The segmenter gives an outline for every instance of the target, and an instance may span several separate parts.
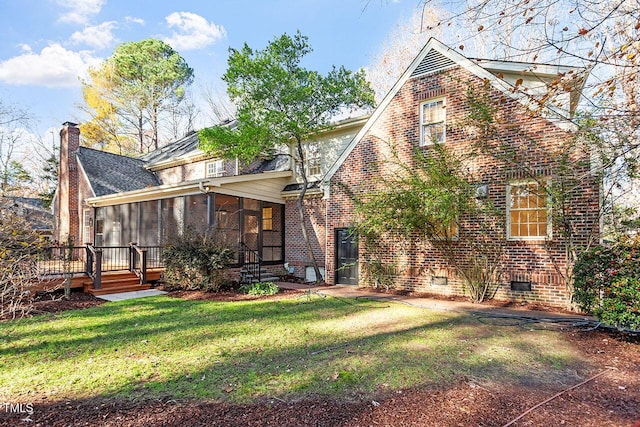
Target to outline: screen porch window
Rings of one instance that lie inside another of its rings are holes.
[[[538,183],[533,181],[513,183],[507,186],[507,202],[508,238],[515,240],[539,240],[547,238],[551,236],[551,229],[547,195]]]
[[[214,161],[208,162],[206,164],[206,176],[207,178],[216,177],[220,177],[224,175],[224,165],[223,160],[218,160]]]
[[[272,231],[273,229],[273,208],[271,207],[266,207],[262,208],[262,215],[263,231]]]
[[[444,143],[446,138],[446,120],[445,99],[437,99],[425,102],[420,105],[420,146],[424,146],[431,145],[435,143]]]

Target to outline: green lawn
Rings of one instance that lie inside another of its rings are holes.
[[[205,398],[242,402],[265,398],[296,399],[320,395],[346,398],[420,385],[443,385],[470,377],[480,382],[517,382],[521,383],[552,382],[555,377],[568,375],[580,361],[564,343],[561,333],[484,324],[470,316],[430,311],[392,303],[359,300],[290,298],[277,301],[218,302],[182,300],[164,296],[110,303],[90,309],[0,323],[0,400],[11,401],[46,397],[53,400],[93,397],[200,399]]]

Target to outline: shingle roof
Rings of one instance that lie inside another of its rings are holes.
[[[199,150],[199,140],[197,132],[191,132],[182,138],[174,142],[172,142],[158,149],[148,153],[139,158],[147,165],[151,165],[165,161],[181,157],[197,150]]]
[[[242,175],[255,174],[265,172],[270,172],[285,171],[290,169],[289,155],[283,154],[276,154],[273,159],[267,160],[258,160],[252,163],[245,168],[239,173]]]
[[[87,176],[90,184],[94,192],[97,197],[116,193],[137,190],[161,184],[155,174],[149,171],[144,168],[145,163],[143,160],[115,154],[84,147],[80,147],[77,154],[78,160]]]

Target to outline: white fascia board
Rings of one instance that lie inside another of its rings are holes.
[[[519,62],[504,61],[481,59],[472,60],[483,68],[493,72],[525,73],[529,73],[540,76],[549,77],[556,77],[560,74],[574,71],[576,74],[585,70],[583,67],[561,65],[557,65],[537,63]]]

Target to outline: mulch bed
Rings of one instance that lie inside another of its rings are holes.
[[[575,385],[570,379],[560,388],[551,389],[523,384],[478,383],[472,378],[437,388],[419,388],[389,391],[381,390],[376,396],[356,396],[340,401],[324,398],[290,401],[273,398],[251,404],[203,401],[176,401],[169,396],[160,400],[138,401],[97,398],[82,400],[48,402],[43,399],[33,401],[33,414],[11,414],[0,406],[0,426],[193,426],[369,426],[376,425],[399,426],[503,426],[518,417],[537,404]],[[630,426],[640,421],[640,337],[598,330],[588,331],[565,331],[567,344],[578,349],[585,361],[585,370],[580,375],[585,378],[604,372],[601,376],[564,393],[523,416],[512,426],[579,426],[583,427]],[[169,293],[172,297],[226,301],[287,297],[300,291],[289,291],[271,297],[250,297],[229,291],[217,294],[184,291]],[[75,306],[81,308],[103,303],[94,297],[74,293],[71,301],[38,301],[39,310],[56,312]]]
[[[64,298],[64,294],[62,290],[50,292],[37,292],[32,300],[32,306],[30,310],[24,317],[29,317],[35,315],[47,313],[57,313],[70,310],[74,310],[94,307],[102,304],[106,302],[90,294],[78,291],[72,291],[69,298]],[[14,320],[9,316],[0,317],[0,321],[9,320]]]

